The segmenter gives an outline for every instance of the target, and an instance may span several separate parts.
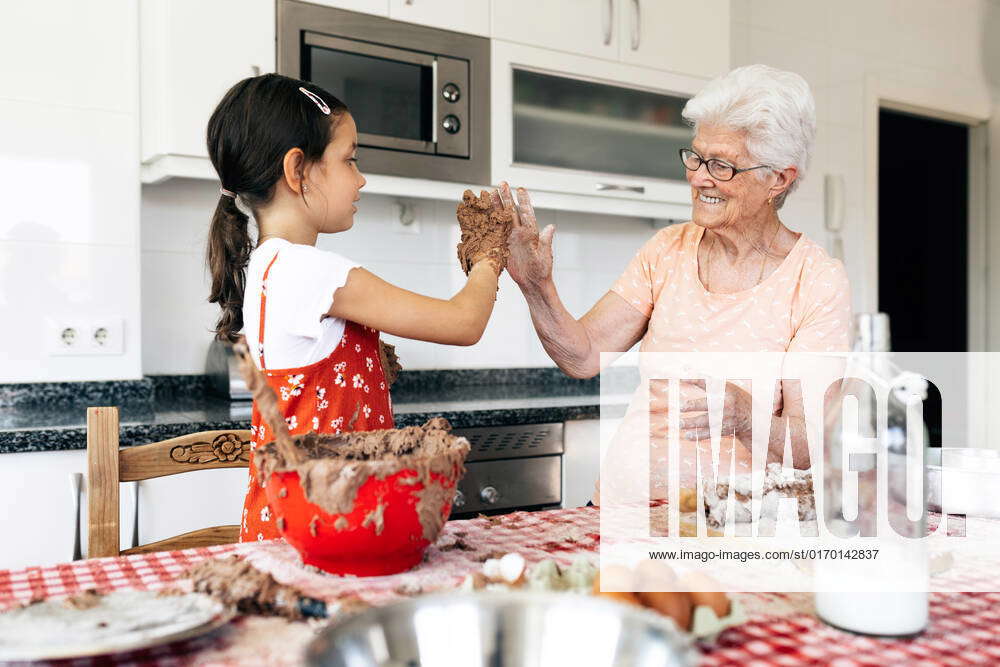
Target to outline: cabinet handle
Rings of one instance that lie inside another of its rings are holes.
[[[251,65],[251,71],[253,76],[255,77],[260,75],[261,73],[261,67],[257,65]]]
[[[614,14],[614,0],[606,0],[605,8],[606,8],[602,22],[604,30],[604,37],[603,44],[606,46],[610,45],[613,36]]]
[[[640,44],[641,30],[641,13],[640,0],[632,0],[633,8],[633,15],[632,34],[631,47],[633,51],[638,50]]]
[[[615,184],[600,183],[595,187],[599,191],[624,191],[633,192],[641,194],[645,193],[645,186],[631,186]]]
[[[83,480],[83,473],[71,473],[70,476],[72,500],[74,505],[75,522],[74,541],[72,556],[73,561],[82,560],[81,529],[81,503]]]

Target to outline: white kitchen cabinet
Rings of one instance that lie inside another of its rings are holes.
[[[492,10],[492,36],[502,40],[606,59],[617,59],[619,51],[619,38],[618,13],[615,6],[623,0],[494,0]]]
[[[203,528],[222,525],[240,524],[242,520],[242,511],[249,478],[247,469],[243,468],[202,470],[141,481],[138,485],[139,544],[146,544]],[[127,495],[123,492],[123,504]]]
[[[389,16],[389,0],[307,0],[312,4],[323,5],[358,12],[383,16]]]
[[[0,570],[36,565],[45,566],[73,560],[77,534],[77,508],[79,503],[79,536],[82,555],[86,555],[87,501],[85,475],[87,466],[85,450],[0,454],[0,507],[4,508],[0,526],[5,536],[0,545]],[[131,498],[124,484],[122,490],[121,536],[122,544],[131,539],[132,510],[125,498]],[[80,474],[83,478],[78,495],[73,484],[73,474]]]
[[[275,70],[275,0],[214,0],[208,3],[197,0],[143,0],[140,7],[142,158],[144,182],[154,182],[167,176],[212,176],[205,140],[207,122],[213,110],[227,90],[241,79]]]
[[[717,76],[729,69],[730,0],[704,0],[694,3],[681,0],[496,0],[493,4],[492,36],[507,41],[643,66],[666,71],[707,78]]]
[[[490,37],[490,0],[464,0],[458,3],[451,0],[389,0],[389,15],[391,19],[429,26],[464,33]]]
[[[730,45],[729,0],[700,0],[694,3],[683,0],[618,0],[618,24],[620,32],[620,61],[678,73],[710,78],[723,74],[729,69]]]
[[[36,565],[43,566],[73,561],[77,535],[77,501],[79,501],[79,542],[81,556],[87,556],[87,523],[86,450],[0,454],[0,507],[4,508],[0,526],[6,537],[0,543],[0,570]],[[138,496],[138,543],[145,544],[202,528],[219,525],[239,524],[248,481],[248,470],[241,468],[199,471],[120,485],[120,544],[122,549],[132,546],[137,492]],[[73,483],[73,473],[82,475],[78,496]]]
[[[676,152],[690,143],[691,131],[679,116],[684,102],[704,85],[704,79],[496,40],[492,42],[492,174],[494,183],[504,180],[536,190],[585,196],[597,200],[621,202],[623,215],[641,215],[669,219],[686,219],[690,213],[690,190]]]

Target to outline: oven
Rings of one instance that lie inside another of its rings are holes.
[[[452,431],[470,441],[470,452],[466,460],[466,474],[459,482],[450,518],[466,518],[481,513],[508,512],[518,510],[550,509],[561,506],[563,497],[562,470],[564,443],[562,423],[463,428]]]
[[[278,1],[277,67],[280,74],[314,82],[347,103],[357,124],[361,169],[368,173],[480,184],[489,183],[490,44],[486,38],[409,24],[378,17],[291,0]]]

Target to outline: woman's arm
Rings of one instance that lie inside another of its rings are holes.
[[[493,192],[495,207],[513,207],[514,222],[509,242],[510,256],[507,268],[525,297],[537,335],[550,358],[569,376],[588,379],[601,371],[601,352],[626,352],[645,334],[649,319],[616,294],[608,292],[579,321],[569,313],[559,298],[552,276],[552,241],[555,228],[550,224],[539,234],[534,210],[527,192],[522,188],[517,189],[518,207],[513,206],[513,199],[508,185],[503,182],[499,193]]]
[[[623,353],[632,347],[644,334],[649,320],[613,292],[607,293],[578,321],[566,309],[558,296],[554,283],[550,280],[536,288],[521,288],[528,305],[536,332],[547,354],[567,375],[577,378],[591,378],[601,371],[601,352]]]
[[[498,275],[492,259],[481,259],[474,264],[465,286],[454,296],[447,300],[424,296],[393,285],[362,268],[352,269],[345,285],[336,290],[328,315],[345,319],[397,336],[443,344],[469,346],[480,340],[493,309],[497,289]]]

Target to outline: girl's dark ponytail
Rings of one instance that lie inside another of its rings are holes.
[[[271,201],[276,184],[283,175],[283,158],[288,151],[297,147],[303,151],[307,162],[319,161],[331,139],[337,122],[347,110],[343,102],[316,85],[275,74],[267,74],[240,81],[227,92],[211,116],[207,130],[208,153],[226,193],[221,194],[212,221],[208,237],[207,260],[212,279],[209,301],[220,305],[222,312],[215,327],[216,339],[234,342],[243,327],[243,305],[247,267],[253,247],[248,216],[238,207],[236,198],[256,216],[259,209]],[[325,103],[325,110],[315,98]]]
[[[234,197],[222,193],[216,208],[209,231],[207,257],[212,279],[209,301],[220,305],[222,312],[216,324],[216,336],[219,340],[235,342],[244,325],[242,309],[246,278],[246,269],[253,246],[249,231],[249,217],[238,208]]]

